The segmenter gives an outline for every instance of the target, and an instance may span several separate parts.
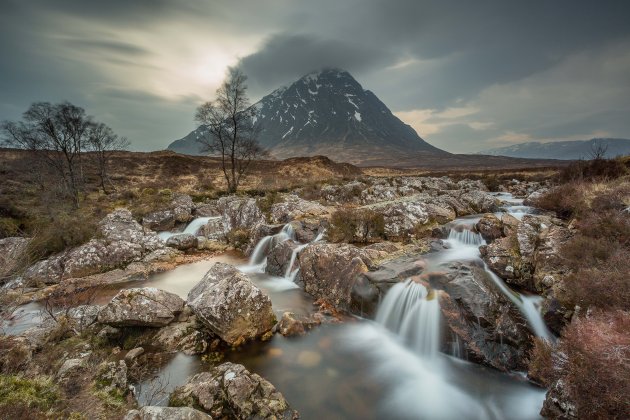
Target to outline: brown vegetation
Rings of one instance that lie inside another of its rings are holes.
[[[385,226],[383,215],[368,209],[359,209],[347,207],[343,207],[333,213],[330,221],[330,225],[327,231],[327,238],[333,242],[351,242],[365,243],[385,239],[385,234],[384,230]]]

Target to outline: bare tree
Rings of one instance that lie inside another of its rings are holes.
[[[101,187],[104,193],[109,194],[106,185],[110,185],[115,189],[109,176],[108,163],[113,152],[127,149],[130,143],[126,137],[120,137],[114,133],[112,129],[103,123],[92,122],[88,128],[87,141],[88,148],[92,153],[91,157],[93,157],[97,168]]]
[[[227,182],[228,193],[236,192],[242,177],[247,171],[252,161],[268,154],[260,145],[257,139],[260,129],[255,123],[258,110],[251,106],[247,94],[246,77],[239,68],[230,68],[226,79],[217,90],[215,101],[207,102],[198,107],[195,118],[198,123],[205,127],[207,134],[198,141],[202,144],[204,151],[218,155],[221,159],[223,173]]]
[[[44,161],[59,177],[66,193],[72,200],[75,207],[79,208],[79,194],[81,180],[79,162],[86,138],[86,134],[91,123],[90,118],[86,116],[84,109],[67,102],[56,104],[45,102],[32,103],[28,110],[23,114],[23,122],[13,122],[5,121],[0,127],[6,143],[11,146],[29,150]]]
[[[590,156],[592,160],[601,160],[605,158],[607,150],[608,150],[608,144],[604,141],[593,141],[595,142],[591,143],[590,149]]]

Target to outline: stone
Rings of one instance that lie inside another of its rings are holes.
[[[61,367],[59,369],[56,376],[57,380],[61,381],[67,378],[84,369],[85,369],[85,359],[75,358],[77,359],[71,359],[65,360]]]
[[[217,206],[222,215],[225,234],[235,229],[243,229],[250,230],[259,224],[265,223],[265,218],[258,206],[255,199],[235,196],[228,196],[219,198]]]
[[[127,326],[161,327],[167,325],[177,317],[182,311],[184,307],[184,302],[178,295],[154,288],[132,288],[120,290],[109,303],[100,310],[98,317],[98,323],[105,324],[116,327]]]
[[[171,407],[149,406],[145,406],[136,410],[130,410],[122,420],[212,420],[212,417],[207,414],[189,407]]]
[[[303,284],[305,291],[318,299],[323,299],[338,309],[345,309],[350,310],[353,305],[353,290],[362,277],[373,264],[366,252],[354,246],[345,244],[313,243],[305,247],[300,253],[297,258],[300,270],[296,282]]]
[[[195,375],[184,385],[175,389],[169,400],[171,406],[193,406],[209,414],[214,418],[259,419],[298,419],[298,413],[290,407],[288,403],[282,395],[272,384],[258,375],[250,372],[242,365],[226,362],[209,370]]]
[[[184,223],[189,222],[192,218],[192,211],[195,207],[192,199],[189,195],[181,194],[176,194],[171,203],[172,212],[174,216],[175,221]]]
[[[275,323],[275,317],[270,298],[250,281],[248,277],[229,264],[216,263],[203,278],[188,294],[187,303],[198,320],[229,345],[236,346],[246,341],[259,338],[272,329]]]
[[[304,200],[295,195],[285,195],[283,202],[273,204],[271,207],[271,218],[274,223],[287,223],[293,220],[297,220],[305,218],[314,218],[323,217],[329,214],[329,209],[316,202]]]
[[[197,238],[195,235],[188,233],[183,233],[181,234],[176,234],[169,237],[166,242],[167,246],[183,251],[195,248],[197,247]]]
[[[191,316],[188,320],[180,322],[173,322],[159,330],[156,335],[152,338],[152,342],[166,351],[177,351],[189,355],[203,354],[210,346],[213,336],[206,332],[204,326],[198,323],[195,316]]]
[[[175,226],[176,219],[173,211],[169,210],[162,210],[155,212],[151,213],[143,217],[142,221],[142,225],[147,228],[157,231],[168,231],[172,230]]]
[[[99,365],[96,376],[97,387],[106,391],[106,392],[110,392],[116,389],[124,395],[129,391],[129,382],[127,374],[128,370],[127,366],[124,360],[120,360],[117,362],[104,362]]]
[[[490,242],[503,236],[503,226],[501,221],[498,217],[493,214],[485,214],[479,221],[475,226],[476,229],[482,236],[486,241]]]
[[[546,395],[540,414],[546,418],[567,420],[578,419],[578,414],[576,404],[571,399],[564,383],[561,379],[552,384]]]
[[[478,266],[461,263],[454,263],[449,266],[446,275],[434,275],[429,280],[431,285],[442,290],[439,297],[441,310],[448,327],[462,341],[470,359],[505,371],[525,369],[532,340],[532,336],[527,323],[518,310],[508,298],[504,296],[484,270]]]
[[[137,347],[133,349],[128,351],[125,356],[124,359],[126,362],[130,362],[134,360],[144,353],[145,352],[144,348],[140,347]]]
[[[284,277],[292,256],[293,250],[300,245],[290,239],[279,243],[272,248],[267,255],[267,264],[265,268],[265,272],[271,275],[282,277]]]
[[[385,224],[384,229],[385,235],[389,238],[406,238],[413,235],[417,226],[429,223],[429,215],[424,206],[420,203],[413,201],[407,201],[399,200],[362,207],[378,213],[383,216]]]
[[[221,240],[225,239],[225,227],[224,223],[223,218],[219,217],[212,217],[201,229],[201,234],[206,238],[210,240]]]
[[[209,202],[196,205],[194,212],[195,217],[210,217],[221,216],[221,213],[217,205],[217,200]]]

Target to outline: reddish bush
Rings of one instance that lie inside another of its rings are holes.
[[[581,319],[574,320],[564,331],[558,351],[565,358],[562,376],[572,400],[575,402],[580,418],[629,418],[630,414],[630,354],[630,312],[617,311],[609,313],[600,313]]]
[[[583,186],[578,183],[570,183],[560,185],[550,190],[535,200],[535,206],[547,210],[554,211],[560,218],[568,219],[578,214],[584,210],[586,206],[583,191]]]
[[[558,372],[554,369],[553,356],[553,346],[548,342],[539,338],[535,338],[533,347],[531,348],[528,364],[528,375],[533,381],[537,382],[546,387],[549,387],[554,381],[558,379]]]
[[[605,180],[616,179],[628,173],[623,161],[615,159],[594,159],[587,161],[580,161],[574,162],[561,171],[558,177],[560,182],[586,181],[599,180]]]

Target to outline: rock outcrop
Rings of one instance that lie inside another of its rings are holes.
[[[209,414],[214,418],[259,419],[298,419],[298,413],[291,408],[280,392],[268,381],[256,374],[250,372],[242,365],[227,362],[213,368],[209,371],[197,374],[190,378],[186,384],[178,388],[170,395],[170,406],[188,406],[197,408]]]
[[[255,199],[235,196],[229,196],[218,199],[217,208],[221,212],[223,219],[224,231],[228,232],[234,229],[243,229],[250,230],[259,224],[265,223],[265,218],[258,206]]]
[[[207,414],[189,407],[171,407],[149,406],[145,406],[136,410],[130,410],[122,420],[212,420],[212,417]]]
[[[197,238],[195,235],[188,233],[181,233],[169,237],[166,242],[167,246],[183,251],[196,248],[197,246]]]
[[[490,242],[503,236],[503,226],[502,222],[498,217],[493,214],[485,214],[479,221],[475,226],[476,230],[479,232],[486,241]]]
[[[184,302],[178,295],[154,288],[133,288],[131,289],[123,289],[105,306],[101,310],[98,315],[98,322],[104,324],[116,327],[134,326],[153,327],[162,327],[167,325],[175,319],[182,311],[184,307]]]
[[[276,203],[271,206],[271,218],[274,223],[285,223],[295,220],[307,218],[314,218],[323,217],[329,214],[329,209],[318,203],[301,199],[301,198],[295,195],[290,194],[284,196],[284,202]]]
[[[187,302],[198,320],[224,341],[232,346],[236,346],[248,340],[259,338],[272,329],[275,323],[275,317],[270,298],[253,284],[247,276],[228,264],[216,263],[203,278],[188,294]]]
[[[446,276],[433,276],[430,280],[434,286],[443,290],[440,295],[440,305],[442,313],[450,330],[460,338],[471,359],[494,367],[501,370],[512,370],[524,368],[532,339],[527,323],[518,310],[496,287],[481,267],[459,263],[452,263]]]
[[[19,269],[22,262],[26,262],[24,257],[30,240],[29,238],[16,237],[0,238],[0,285]]]

